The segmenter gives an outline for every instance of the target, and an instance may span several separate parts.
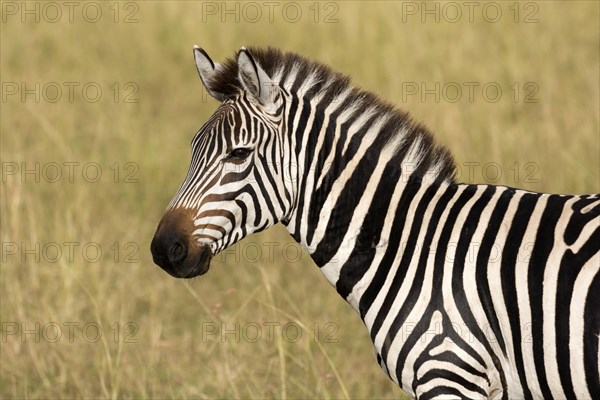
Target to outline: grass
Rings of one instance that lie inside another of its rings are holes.
[[[0,398],[402,398],[402,392],[381,372],[362,321],[328,284],[306,254],[301,254],[281,226],[247,239],[216,259],[208,275],[186,282],[173,279],[152,264],[148,246],[162,212],[186,174],[191,136],[218,105],[203,93],[192,60],[192,44],[202,45],[216,61],[232,55],[242,45],[269,45],[301,53],[351,75],[356,83],[407,109],[428,125],[456,157],[463,181],[491,182],[540,191],[563,193],[600,192],[599,143],[599,6],[597,2],[537,2],[536,23],[522,23],[530,11],[521,3],[518,24],[508,3],[500,3],[504,15],[498,23],[487,22],[478,11],[472,23],[464,15],[457,24],[407,15],[399,2],[321,2],[316,24],[312,3],[301,3],[302,17],[294,23],[285,20],[278,7],[270,23],[266,7],[259,22],[234,21],[234,16],[209,15],[205,7],[222,3],[158,1],[137,3],[136,23],[123,23],[130,3],[118,3],[120,14],[116,24],[110,3],[100,3],[103,17],[97,24],[84,21],[77,7],[72,24],[65,9],[58,23],[25,21],[2,5],[1,66],[3,93],[1,116],[2,163],[0,300],[1,308]],[[7,82],[32,88],[40,82],[40,102],[32,95],[7,95]],[[89,82],[97,83],[103,94],[97,103],[86,101],[80,90]],[[499,85],[503,94],[497,102],[486,101],[480,89],[486,84]],[[440,84],[440,98],[407,94],[414,85],[433,88]],[[38,162],[41,176],[13,174],[6,168],[34,168]],[[52,81],[63,87],[63,96],[54,103],[52,88]],[[67,97],[65,82],[78,82],[72,102]],[[63,175],[53,184],[52,163],[59,163]],[[477,82],[473,100],[468,99],[466,83]],[[122,102],[137,87],[136,103]],[[457,102],[452,101],[457,84],[464,92]],[[72,183],[65,163],[75,163]],[[325,16],[334,11],[337,22],[325,23]],[[262,330],[260,339],[252,342],[258,325]],[[99,168],[103,176],[94,183],[94,171]],[[523,102],[535,90],[535,103]],[[96,340],[95,327],[103,330]],[[59,326],[61,337],[53,341]]]

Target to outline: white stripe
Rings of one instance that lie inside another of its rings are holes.
[[[573,295],[570,306],[569,313],[569,322],[570,330],[569,334],[570,366],[572,381],[575,394],[578,399],[592,399],[587,387],[584,360],[584,314],[586,298],[593,280],[600,270],[600,252],[597,252],[582,268],[577,277],[573,289]]]
[[[564,232],[572,214],[572,206],[579,198],[573,197],[567,201],[555,228],[554,235],[554,242],[552,250],[549,255],[545,268],[543,287],[543,333],[544,355],[544,366],[549,387],[552,393],[552,398],[566,398],[566,395],[562,387],[556,355],[556,332],[555,328],[556,314],[556,307],[557,281],[561,259],[564,253]]]
[[[491,251],[488,263],[488,270],[487,277],[494,311],[497,317],[506,348],[508,363],[508,368],[505,369],[505,375],[509,391],[508,398],[521,398],[524,396],[520,380],[516,366],[512,338],[512,329],[517,329],[520,327],[511,327],[507,309],[506,309],[502,286],[503,277],[501,273],[502,257],[502,253],[506,245],[507,237],[520,201],[522,197],[526,192],[518,190],[511,199],[497,234],[496,239]]]
[[[531,305],[529,296],[528,279],[528,273],[530,268],[529,259],[531,255],[542,215],[547,205],[548,195],[543,195],[538,200],[532,213],[530,218],[517,254],[517,262],[515,268],[515,291],[516,289],[520,327],[511,327],[515,330],[519,329],[521,338],[521,350],[524,366],[526,382],[523,382],[528,388],[534,398],[543,398],[543,394],[540,388],[535,365],[533,349],[533,344],[531,340],[525,340],[527,335],[532,331],[532,324]]]

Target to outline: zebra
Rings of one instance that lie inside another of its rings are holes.
[[[353,86],[349,77],[300,55],[271,48],[243,48],[222,64],[213,61],[203,49],[193,46],[195,64],[205,90],[221,104],[193,138],[191,163],[187,176],[166,209],[150,246],[154,262],[175,278],[191,278],[207,272],[212,257],[247,236],[281,222],[295,240],[303,246],[335,289],[359,314],[370,334],[379,364],[392,381],[414,398],[523,399],[543,398],[600,399],[599,354],[600,312],[600,195],[563,195],[536,193],[503,186],[457,183],[455,162],[447,149],[436,143],[426,127],[372,93]]]

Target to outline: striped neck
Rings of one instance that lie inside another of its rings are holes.
[[[402,192],[407,189],[416,190],[424,184],[454,184],[454,162],[446,150],[434,144],[431,134],[421,125],[414,123],[408,115],[377,99],[374,95],[348,86],[342,90],[337,86],[335,95],[322,90],[318,96],[291,96],[286,106],[287,126],[299,167],[296,182],[296,199],[290,218],[283,221],[293,238],[303,245],[331,283],[346,297],[338,282],[341,272],[352,274],[352,266],[371,262],[377,250],[386,246],[386,236],[381,234],[386,225],[385,216],[391,208],[401,207]]]

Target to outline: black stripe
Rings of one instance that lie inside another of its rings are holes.
[[[600,217],[600,202],[591,210],[586,213],[582,213],[581,209],[595,202],[599,202],[597,198],[591,198],[588,196],[582,196],[579,200],[572,205],[573,214],[571,215],[566,228],[564,237],[566,245],[572,245],[578,238],[581,232],[581,228],[586,225],[594,219]]]
[[[462,400],[472,400],[467,398],[464,394],[457,389],[453,387],[447,386],[438,386],[424,393],[419,396],[419,400],[429,400],[437,397],[438,396],[450,396],[457,397]]]
[[[422,376],[417,382],[417,386],[424,384],[431,380],[436,379],[445,379],[451,382],[455,383],[472,392],[477,393],[487,398],[487,391],[486,391],[470,381],[460,375],[456,372],[443,369],[431,369]],[[445,390],[437,395],[444,393],[448,393]],[[429,393],[434,392],[433,391],[427,392]]]
[[[490,380],[486,372],[478,370],[472,366],[468,364],[454,352],[449,350],[443,352],[436,355],[435,358],[437,360],[447,362],[455,365],[466,372],[476,376],[478,376],[486,380],[489,386]],[[415,370],[418,370],[417,363],[415,363]],[[444,338],[442,335],[442,342]],[[426,353],[421,354],[425,355]]]
[[[240,200],[236,200],[236,204],[237,204],[241,211],[241,219],[240,224],[242,233],[242,237],[245,237],[247,233],[247,220],[248,210],[245,203],[244,202]],[[253,190],[252,189],[251,194],[251,195],[255,195]]]
[[[515,189],[506,188],[500,195],[490,219],[488,227],[484,234],[476,263],[476,278],[479,298],[487,319],[492,330],[505,357],[506,355],[506,345],[501,331],[500,326],[492,300],[492,294],[489,286],[488,277],[488,267],[491,253],[494,248],[497,235],[511,200],[515,193]]]
[[[589,288],[585,305],[584,314],[584,365],[587,385],[592,399],[600,399],[600,377],[598,353],[600,338],[600,274],[597,272]]]
[[[533,399],[532,395],[527,385],[523,356],[521,330],[525,328],[521,324],[519,313],[516,286],[516,266],[518,262],[518,254],[533,211],[540,196],[539,194],[525,193],[520,200],[516,211],[510,223],[510,228],[504,246],[502,253],[501,268],[501,285],[511,330],[516,368],[522,385],[525,399]]]
[[[552,398],[546,373],[544,357],[543,324],[544,319],[543,310],[543,284],[546,265],[554,243],[556,225],[561,215],[568,197],[554,195],[548,197],[545,209],[540,220],[540,229],[538,229],[533,249],[529,260],[528,275],[528,287],[529,299],[531,310],[531,327],[532,347],[534,362],[540,388],[544,398]]]
[[[258,174],[254,174],[258,188],[259,193],[266,193],[266,189],[262,177]],[[274,216],[276,214],[272,203],[270,198],[263,197],[264,201],[268,208],[269,215]],[[259,224],[260,220],[259,215],[260,215],[259,211],[262,207],[261,208],[260,202],[256,201],[255,204],[254,209],[257,214],[254,224],[255,226]],[[250,186],[252,185],[247,185]]]
[[[420,187],[420,182],[411,179],[403,191],[395,214],[391,232],[390,231],[388,246],[380,264],[370,284],[361,297],[359,307],[360,313],[363,320],[376,297],[381,290],[392,266],[395,258],[401,246],[401,235],[406,221],[407,211]],[[406,271],[399,271],[398,274],[404,275]]]
[[[570,332],[570,305],[572,300],[575,281],[583,265],[584,260],[579,259],[570,249],[565,252],[561,261],[560,268],[557,279],[555,314],[556,341],[555,341],[558,370],[561,383],[567,399],[576,399],[571,374],[578,373],[582,371],[572,371],[570,367],[570,350],[569,346]]]
[[[305,207],[309,207],[309,204],[305,204],[304,194],[306,190],[306,172],[302,168],[307,169],[310,164],[307,160],[303,166],[297,165],[297,170],[300,175],[297,182],[299,196],[296,208],[297,217],[295,222],[296,224],[294,231],[299,234],[301,226],[303,222],[301,217]],[[310,116],[311,110],[309,101],[299,100],[302,101],[302,107],[298,125],[295,129],[297,141],[296,146],[296,154],[300,154],[304,135],[310,135],[310,132],[305,132],[307,122]],[[309,154],[314,151],[314,144],[309,136],[306,154],[306,160],[313,157]]]
[[[345,300],[351,292],[354,286],[364,275],[371,266],[376,253],[376,249],[381,237],[381,230],[385,223],[394,190],[394,185],[398,185],[400,170],[399,166],[394,163],[388,163],[385,167],[356,240],[356,242],[348,261],[340,268],[340,276],[336,286],[338,292]]]

